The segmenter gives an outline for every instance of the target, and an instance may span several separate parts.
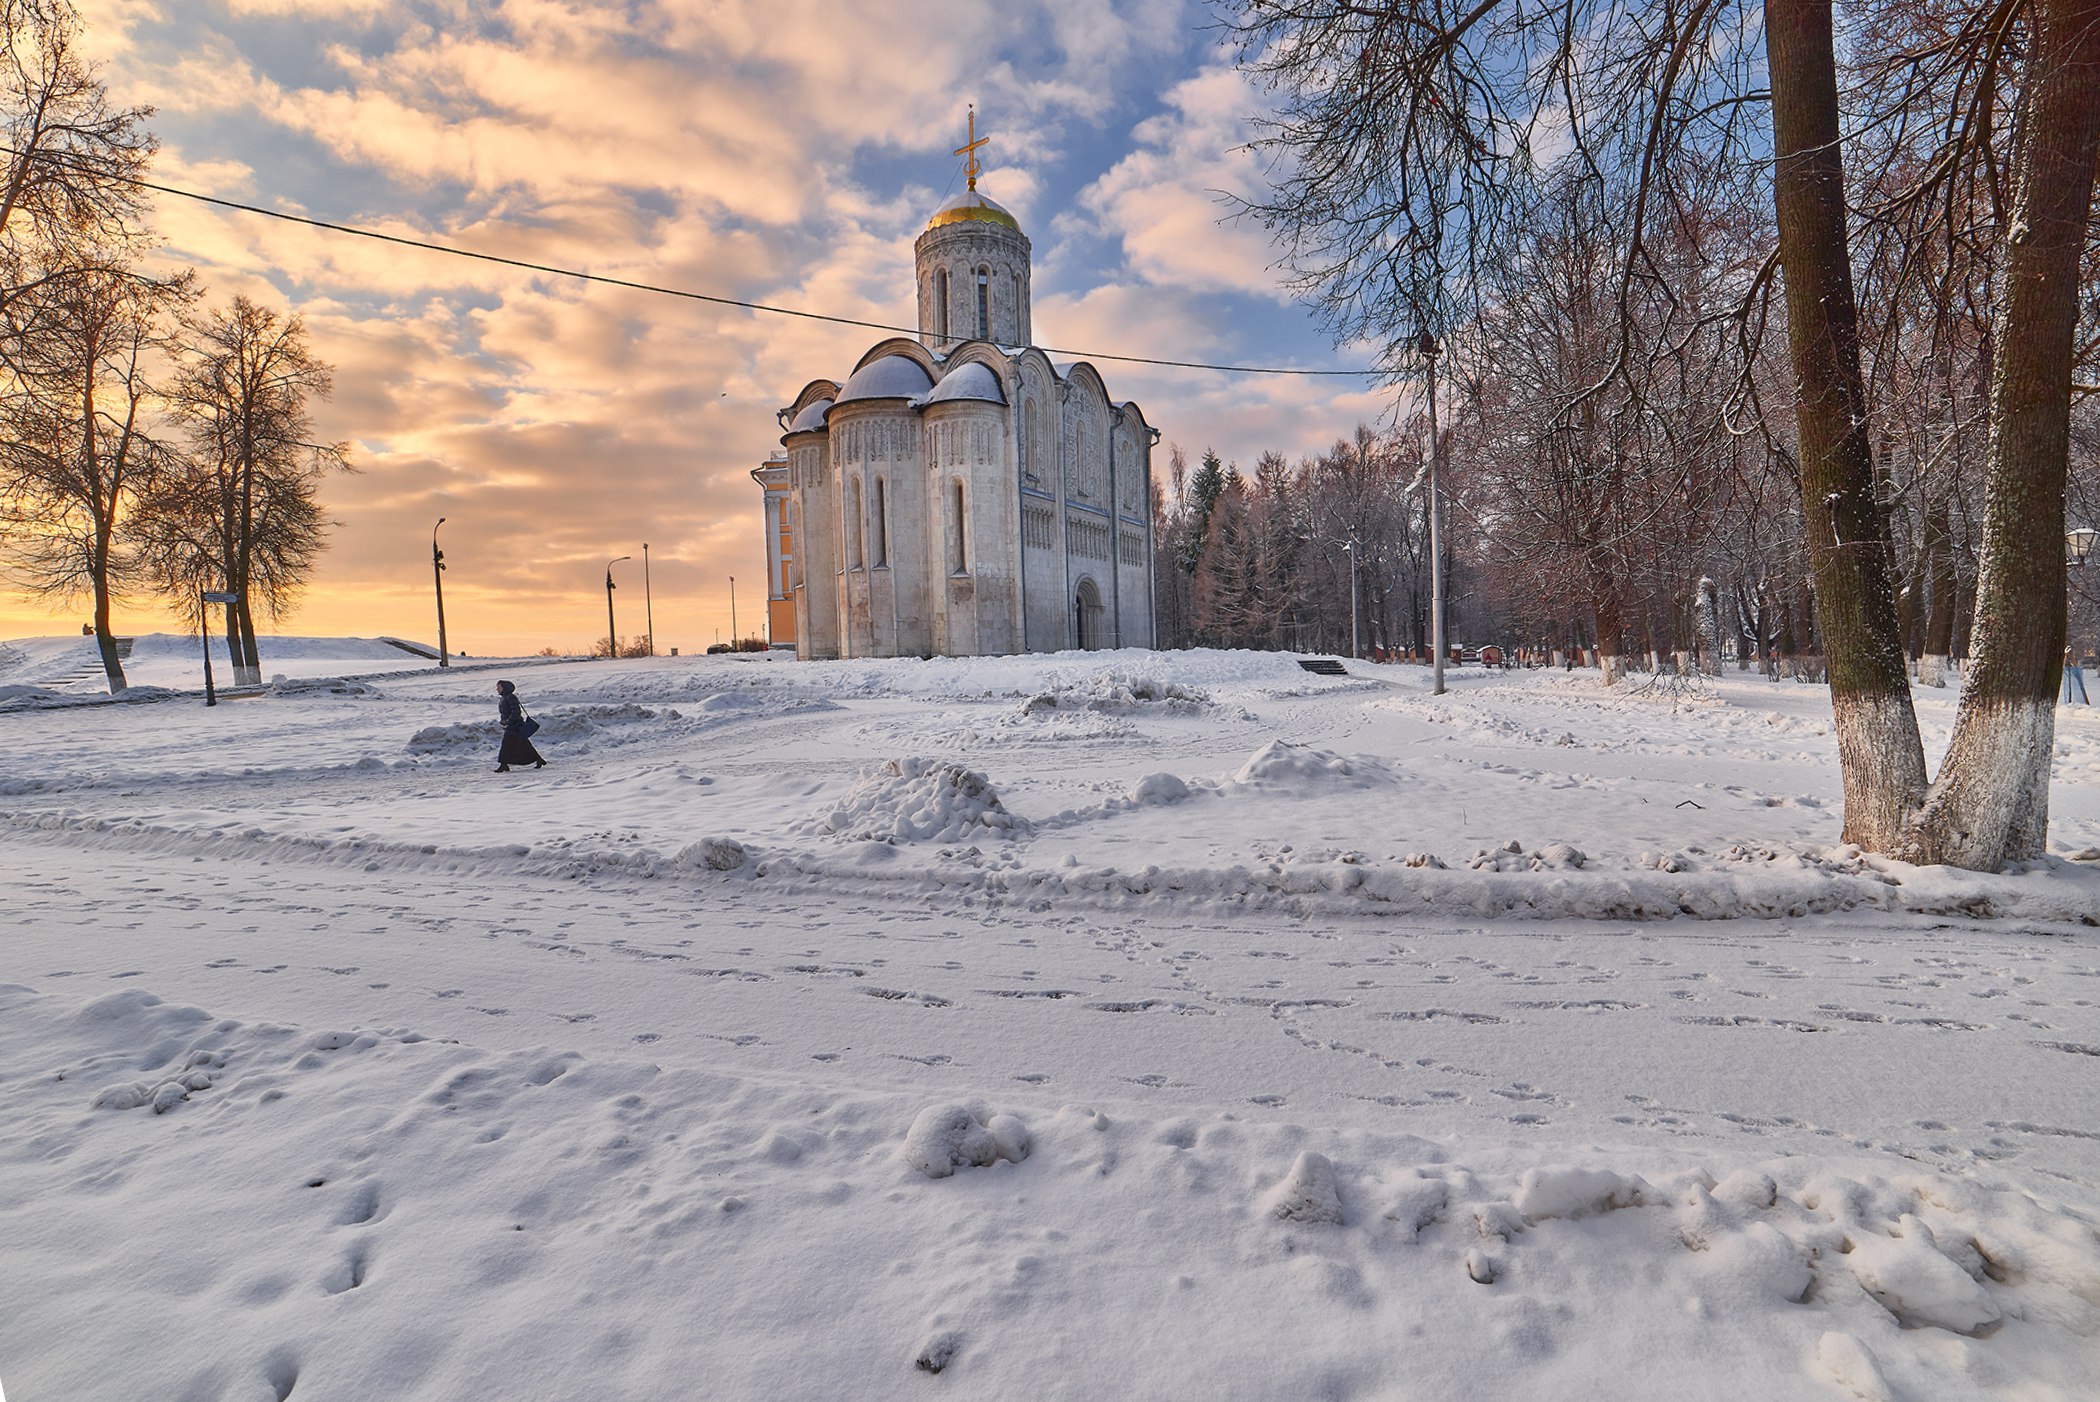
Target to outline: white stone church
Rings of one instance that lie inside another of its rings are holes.
[[[1058,367],[1030,341],[1030,242],[1010,213],[977,191],[974,129],[967,190],[935,211],[915,245],[919,336],[885,339],[863,353],[845,381],[812,380],[779,415],[785,453],[752,474],[766,487],[771,592],[782,615],[791,601],[794,641],[800,658],[971,655],[1154,645],[1150,453],[1158,437],[1134,403],[1113,401],[1098,371],[1084,362]]]

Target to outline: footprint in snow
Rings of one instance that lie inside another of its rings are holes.
[[[359,1186],[344,1203],[337,1215],[337,1224],[347,1226],[360,1226],[371,1222],[383,1215],[379,1185],[368,1183]]]
[[[360,1288],[369,1274],[370,1252],[367,1244],[359,1243],[323,1277],[321,1284],[324,1291],[332,1296]]]

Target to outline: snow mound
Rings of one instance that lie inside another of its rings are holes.
[[[1980,1283],[1938,1249],[1930,1229],[1915,1216],[1906,1214],[1897,1225],[1898,1236],[1873,1235],[1852,1239],[1852,1249],[1842,1257],[1861,1286],[1906,1327],[1934,1326],[1966,1334],[2001,1317]]]
[[[1183,801],[1191,796],[1192,790],[1186,782],[1177,776],[1166,772],[1155,772],[1140,779],[1128,790],[1127,799],[1134,806],[1169,805]]]
[[[377,688],[356,680],[330,676],[298,677],[276,674],[265,688],[265,695],[276,697],[305,697],[324,695],[365,698],[381,695]]]
[[[1588,857],[1581,850],[1562,842],[1549,843],[1528,852],[1519,841],[1512,839],[1499,848],[1478,850],[1467,862],[1468,869],[1498,872],[1579,869],[1585,866]]]
[[[655,708],[631,702],[620,702],[567,707],[536,715],[542,726],[534,737],[535,744],[584,742],[600,738],[618,740],[641,739],[666,722],[682,722],[682,714],[675,709]],[[501,723],[492,717],[482,720],[419,728],[405,745],[411,755],[436,756],[467,750],[492,749],[501,742]]]
[[[1277,739],[1254,752],[1232,776],[1232,784],[1244,788],[1282,792],[1332,788],[1363,788],[1394,781],[1394,774],[1384,763],[1361,756],[1349,756]]]
[[[1807,1253],[1768,1223],[1752,1221],[1736,1232],[1726,1234],[1710,1246],[1710,1270],[1722,1278],[1740,1282],[1752,1297],[1797,1304],[1803,1300],[1815,1278]]]
[[[1264,1201],[1265,1214],[1278,1220],[1303,1224],[1342,1225],[1343,1213],[1335,1167],[1328,1157],[1306,1150],[1298,1155],[1289,1172]]]
[[[1532,1224],[1552,1218],[1579,1218],[1615,1209],[1642,1205],[1652,1197],[1654,1190],[1639,1179],[1622,1176],[1610,1170],[1569,1167],[1532,1168],[1524,1172],[1512,1205]]]
[[[1061,711],[1085,711],[1119,715],[1142,714],[1202,715],[1213,709],[1207,692],[1151,675],[1113,671],[1063,682],[1027,701],[1020,710],[1023,716],[1040,716]]]
[[[747,860],[747,851],[743,844],[733,839],[717,837],[699,839],[680,851],[677,860],[682,867],[722,872],[732,871],[743,867]]]
[[[17,684],[0,685],[0,712],[41,708],[65,704],[72,699],[62,693],[38,686]]]
[[[200,1048],[189,1052],[174,1073],[157,1080],[143,1080],[107,1086],[97,1093],[91,1103],[91,1108],[121,1110],[150,1107],[155,1114],[162,1114],[189,1098],[190,1094],[208,1089],[215,1083],[217,1072],[225,1066],[227,1058],[223,1051]]]
[[[1028,1156],[1031,1141],[1024,1125],[1015,1116],[1000,1114],[987,1116],[979,1109],[962,1105],[928,1106],[915,1117],[900,1152],[903,1162],[931,1179],[946,1178],[962,1167],[986,1167],[1003,1160],[1017,1164]]]
[[[905,757],[871,766],[840,801],[814,820],[813,829],[847,840],[898,842],[956,842],[975,835],[1015,835],[1027,831],[1027,823],[1006,811],[997,792],[985,775],[957,764],[922,757]]]

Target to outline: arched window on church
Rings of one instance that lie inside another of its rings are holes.
[[[977,272],[977,340],[989,340],[989,269],[981,266]]]
[[[845,544],[846,566],[847,570],[859,570],[862,565],[862,502],[860,481],[856,478],[848,482],[845,518]]]
[[[1016,272],[1011,275],[1012,304],[1015,310],[1016,325],[1015,338],[1017,342],[1024,340],[1019,320],[1020,311],[1023,305],[1020,274]]]
[[[1030,482],[1038,481],[1039,465],[1037,458],[1037,410],[1035,401],[1031,398],[1024,402],[1023,419],[1023,429],[1021,439],[1021,466],[1024,480]]]
[[[949,574],[962,575],[967,573],[967,527],[965,489],[961,479],[951,481],[949,508]]]
[[[870,522],[873,546],[871,562],[873,568],[887,568],[887,521],[885,479],[878,475],[874,480],[873,501],[873,510]]]
[[[937,339],[944,341],[948,340],[950,323],[949,300],[950,283],[948,271],[944,268],[936,270],[934,288],[934,306],[935,328]]]

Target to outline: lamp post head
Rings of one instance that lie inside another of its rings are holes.
[[[2086,563],[2096,542],[2100,542],[2100,531],[2090,527],[2079,527],[2066,532],[2066,538],[2069,549],[2067,563],[2074,565],[2082,565]]]

